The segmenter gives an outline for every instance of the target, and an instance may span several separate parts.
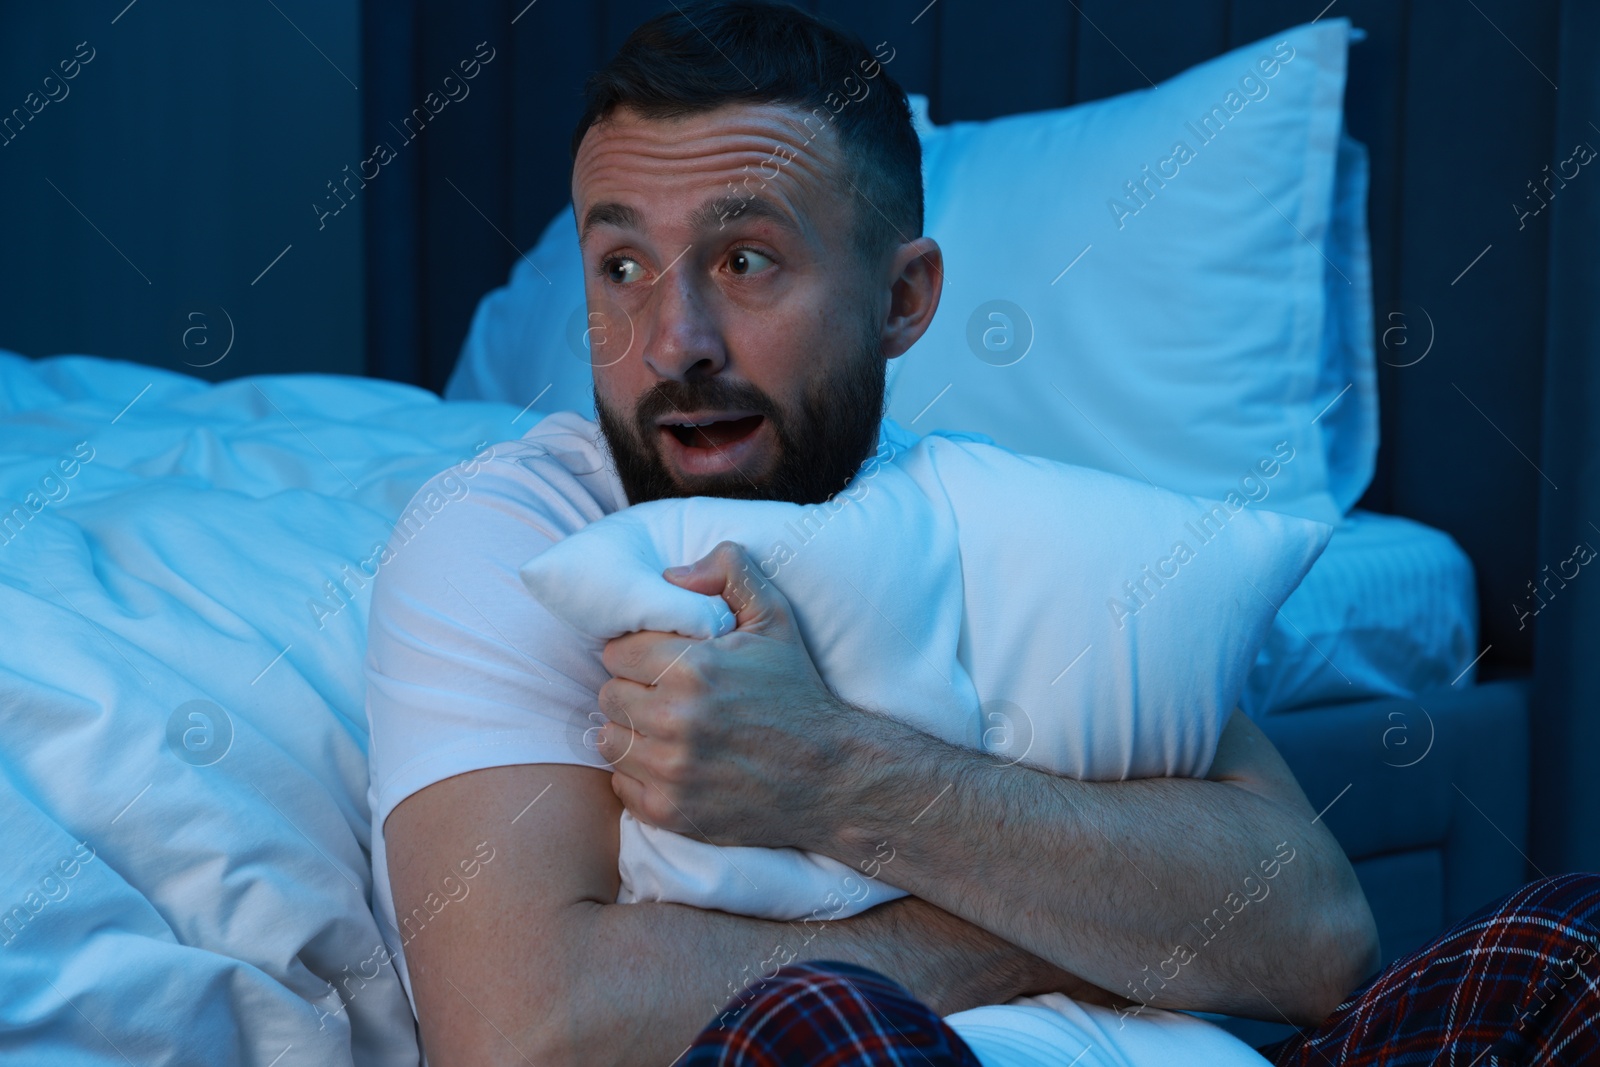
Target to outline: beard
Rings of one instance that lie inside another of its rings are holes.
[[[631,420],[607,408],[596,389],[594,409],[629,505],[672,497],[709,496],[742,499],[769,499],[804,505],[821,504],[846,487],[874,447],[884,410],[886,369],[875,331],[843,368],[842,377],[810,382],[797,411],[786,411],[754,385],[714,377],[690,381],[662,380],[637,402]],[[680,478],[667,468],[658,445],[661,416],[696,410],[743,410],[762,415],[777,439],[777,452],[767,471],[741,471]]]

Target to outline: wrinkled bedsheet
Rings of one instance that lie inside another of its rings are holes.
[[[217,385],[137,364],[79,356],[33,361],[0,351],[0,826],[7,830],[0,873],[0,1054],[25,1050],[28,1062],[60,1064],[415,1064],[419,1059],[412,1017],[372,914],[362,664],[370,586],[395,517],[427,477],[524,431],[542,416],[504,404],[451,402],[410,386],[334,375],[258,376]]]

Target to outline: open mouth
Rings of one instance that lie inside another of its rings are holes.
[[[758,414],[733,419],[708,421],[703,423],[667,423],[662,428],[674,436],[682,446],[695,449],[721,450],[732,446],[754,434],[765,418]]]

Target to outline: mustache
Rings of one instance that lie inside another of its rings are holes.
[[[635,409],[635,423],[647,438],[661,417],[704,409],[745,410],[761,415],[778,426],[782,426],[782,413],[774,401],[760,389],[749,383],[712,378],[700,381],[687,382],[672,380],[660,381],[640,398]]]

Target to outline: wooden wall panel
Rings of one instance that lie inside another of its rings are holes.
[[[1001,4],[941,3],[936,9],[939,20],[939,109],[933,113],[936,121],[945,122],[996,117],[1000,115],[1062,107],[1075,102],[1072,58],[1077,47],[1078,17],[1069,4],[1041,5],[1025,12]]]
[[[597,5],[540,3],[524,9],[529,0],[512,0],[516,21],[512,38],[511,132],[509,137],[513,179],[512,214],[507,232],[519,249],[531,248],[553,215],[569,201],[569,136],[580,113],[584,79],[604,58],[600,44],[602,8]]]
[[[464,325],[482,294],[505,281],[505,265],[517,251],[505,234],[512,216],[513,176],[509,132],[515,53],[508,0],[457,0],[447,9],[424,5],[418,36],[427,43],[417,62],[413,106],[446,95],[445,77],[461,78],[461,62],[478,63],[476,76],[464,84],[471,91],[458,102],[451,102],[401,152],[421,151],[420,190],[425,207],[419,241],[423,291],[428,295],[420,306],[425,385],[441,391],[454,364],[452,346],[459,348]]]
[[[1542,477],[1537,464],[1543,371],[1548,213],[1519,228],[1511,205],[1528,195],[1526,186],[1553,162],[1554,85],[1545,78],[1556,71],[1557,10],[1514,0],[1477,0],[1481,13],[1445,0],[1415,0],[1407,49],[1399,290],[1429,314],[1438,334],[1429,358],[1392,376],[1389,402],[1400,417],[1389,422],[1394,506],[1404,513],[1450,532],[1477,563],[1483,642],[1494,645],[1493,662],[1525,664],[1531,661],[1530,629],[1518,630],[1511,606],[1537,571],[1534,532]]]
[[[1189,67],[1228,50],[1229,8],[1222,0],[1199,0],[1178,4],[1125,3],[1118,0],[1068,0],[1079,16],[1075,99],[1084,101],[1149,87]]]

